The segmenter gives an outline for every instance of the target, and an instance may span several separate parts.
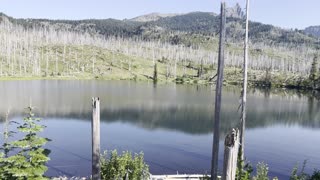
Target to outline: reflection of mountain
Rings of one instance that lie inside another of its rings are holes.
[[[180,131],[193,134],[206,134],[212,132],[213,122],[213,93],[208,87],[184,86],[160,86],[156,89],[153,89],[152,85],[144,84],[134,84],[126,82],[118,83],[88,81],[84,82],[78,81],[67,81],[63,82],[51,81],[31,81],[29,84],[24,82],[6,83],[0,83],[0,97],[3,102],[14,102],[18,104],[12,108],[11,116],[20,116],[21,111],[31,96],[33,102],[38,108],[37,114],[42,117],[47,118],[56,117],[54,118],[69,119],[90,120],[91,111],[90,102],[90,97],[96,95],[102,98],[101,113],[102,120],[107,122],[120,121],[130,123],[144,128],[151,129],[160,128]],[[317,110],[320,106],[319,101],[289,91],[281,95],[279,93],[271,92],[251,91],[248,96],[247,128],[253,128],[269,126],[279,124],[292,125],[296,124],[310,128],[320,128],[320,114]],[[229,89],[223,92],[223,98],[221,128],[223,133],[227,132],[231,128],[237,125],[239,117],[237,111],[239,94],[238,90],[233,89]],[[0,105],[0,110],[3,115],[7,107],[3,104]]]

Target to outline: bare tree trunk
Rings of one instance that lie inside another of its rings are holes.
[[[23,60],[24,73],[26,76],[27,68],[27,63],[26,65],[27,57],[27,50],[25,53],[24,62]]]
[[[222,90],[223,80],[224,60],[224,52],[225,36],[226,32],[225,25],[226,21],[225,10],[225,2],[221,3],[221,14],[220,31],[219,52],[218,69],[218,73],[217,71],[218,76],[216,86],[215,106],[214,123],[214,130],[213,145],[212,152],[211,173],[211,180],[217,180],[218,170],[219,141],[220,123],[220,114],[221,106]]]
[[[57,49],[55,53],[56,59],[55,67],[56,66],[55,68],[56,74],[57,76],[58,72],[58,60]]]
[[[3,74],[3,58],[1,58],[0,72],[1,77]]]
[[[115,54],[114,56],[115,52],[112,52],[112,59],[111,66],[114,66],[115,62],[114,60],[115,58]]]
[[[94,74],[95,60],[96,56],[95,58],[95,54],[92,61],[92,74]]]
[[[155,47],[153,45],[153,65],[155,65],[155,50],[154,49]]]
[[[246,27],[245,34],[244,51],[244,55],[243,74],[243,87],[242,94],[241,113],[241,126],[240,133],[241,155],[241,160],[244,160],[244,134],[245,130],[246,114],[246,104],[247,86],[247,78],[248,54],[248,37],[249,13],[249,0],[246,0]]]
[[[169,70],[169,65],[167,61],[166,68],[166,79],[167,81],[170,75]]]
[[[22,61],[21,63],[22,59],[22,45],[20,45],[19,54],[19,74],[21,77],[22,73]]]
[[[46,60],[46,76],[50,75],[48,74],[49,72],[48,73],[49,59],[49,51],[47,47]]]
[[[64,43],[63,54],[63,62],[65,62],[65,58],[66,50],[66,45]]]
[[[186,59],[184,57],[183,64],[183,77],[186,77]]]
[[[174,66],[174,79],[178,78],[177,77],[177,55],[176,55],[174,63],[175,63]]]
[[[14,43],[13,47],[14,45],[13,53],[13,57],[11,65],[11,75],[14,75],[15,74],[14,69],[15,65],[16,61],[15,63],[16,59],[16,43]]]

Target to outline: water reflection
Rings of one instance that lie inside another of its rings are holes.
[[[209,172],[210,166],[213,121],[214,87],[208,86],[168,85],[161,85],[153,86],[153,84],[115,81],[12,81],[0,82],[0,114],[4,116],[9,106],[11,110],[10,118],[14,120],[21,120],[23,110],[30,102],[37,107],[37,114],[44,119],[47,126],[44,136],[54,140],[47,145],[52,151],[48,175],[71,175],[85,176],[90,174],[90,157],[91,147],[90,133],[91,97],[98,95],[101,99],[101,143],[102,149],[130,150],[134,152],[143,151],[152,173],[158,174],[169,173],[202,173]],[[247,158],[255,164],[259,161],[266,161],[271,167],[271,174],[286,180],[296,162],[311,158],[307,171],[320,166],[320,155],[314,152],[320,152],[319,146],[313,146],[320,137],[320,114],[318,110],[320,106],[317,93],[288,90],[279,90],[251,89],[248,94],[246,150]],[[237,111],[239,106],[240,92],[239,88],[231,87],[224,87],[222,102],[221,138],[232,128],[238,124],[240,115]],[[222,159],[221,148],[220,153],[220,162]]]
[[[30,101],[37,107],[37,113],[42,117],[86,120],[90,120],[91,108],[90,100],[92,96],[98,96],[102,99],[101,105],[102,121],[112,122],[121,120],[130,123],[149,129],[162,128],[181,131],[186,133],[195,134],[204,134],[211,133],[213,124],[213,115],[214,93],[213,88],[205,86],[199,86],[159,85],[155,88],[150,88],[151,84],[138,84],[131,82],[78,81],[20,81],[10,82],[0,82],[0,114],[4,115],[9,106],[11,110],[11,116],[20,116],[24,108],[28,105]],[[309,94],[304,94],[294,91],[253,89],[248,93],[247,128],[253,128],[271,126],[276,124],[295,125],[311,128],[319,128],[320,124],[319,101]],[[237,113],[239,102],[239,88],[226,88],[223,95],[221,130],[225,132],[239,123],[239,113]]]

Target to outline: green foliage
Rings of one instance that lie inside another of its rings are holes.
[[[315,170],[310,178],[310,180],[320,180],[320,170]]]
[[[298,165],[295,166],[292,171],[290,178],[290,180],[320,180],[320,170],[314,170],[314,171],[312,175],[310,175],[304,172],[306,165],[307,161],[305,160],[301,169],[299,173],[299,170]]]
[[[8,145],[8,141],[9,137],[12,137],[15,132],[9,130],[9,126],[11,123],[15,123],[15,121],[10,121],[9,118],[9,114],[10,110],[8,110],[8,112],[6,114],[5,118],[4,127],[3,138],[4,142],[1,148],[0,149],[1,150],[3,150],[4,156],[4,157],[8,157],[8,153],[10,152],[11,148],[9,144]]]
[[[236,171],[236,180],[250,180],[251,176],[252,171],[253,173],[253,168],[251,164],[250,163],[246,163],[246,162],[240,159],[241,155],[240,152],[238,158],[237,167],[238,167]]]
[[[298,165],[297,165],[294,167],[290,177],[290,180],[308,180],[310,179],[309,175],[304,172],[304,170],[306,166],[307,161],[305,160],[304,162],[301,170],[299,174],[298,170],[299,172]]]
[[[242,160],[242,149],[240,145],[239,149],[237,161],[236,178],[236,180],[250,180],[251,174],[253,172],[253,168],[251,164],[247,162],[244,161],[246,160]]]
[[[257,169],[256,176],[253,177],[254,180],[269,180],[268,173],[269,169],[268,165],[262,162],[261,164],[260,161],[257,165]]]
[[[131,153],[127,151],[122,154],[123,155],[118,155],[117,151],[113,150],[111,153],[110,158],[107,157],[107,152],[105,151],[101,156],[101,178],[106,180],[113,179],[126,179],[126,175],[130,180],[147,179],[149,176],[149,168],[144,161],[144,157],[143,153],[132,155]]]
[[[3,147],[10,150],[15,149],[16,154],[6,157],[5,158],[4,153],[0,153],[0,179],[20,180],[29,179],[35,179],[39,180],[44,179],[48,179],[43,175],[47,170],[46,163],[49,159],[48,155],[50,151],[42,147],[48,142],[48,139],[38,136],[37,133],[42,132],[45,126],[37,124],[41,119],[35,117],[34,113],[32,112],[33,108],[31,106],[27,108],[27,116],[23,119],[23,123],[17,127],[19,132],[25,134],[23,138],[3,145]]]

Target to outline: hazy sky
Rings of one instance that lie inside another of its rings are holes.
[[[153,12],[168,13],[181,13],[195,11],[216,12],[218,14],[221,0],[0,0],[0,12],[3,12],[10,16],[21,18],[38,18],[61,19],[82,19],[93,18],[100,19],[113,18],[120,19],[129,18]],[[311,25],[320,25],[320,0],[251,0],[251,19],[257,21],[282,27],[289,28],[297,28],[301,29]],[[228,6],[234,6],[236,2],[239,2],[243,8],[246,0],[225,0]]]

